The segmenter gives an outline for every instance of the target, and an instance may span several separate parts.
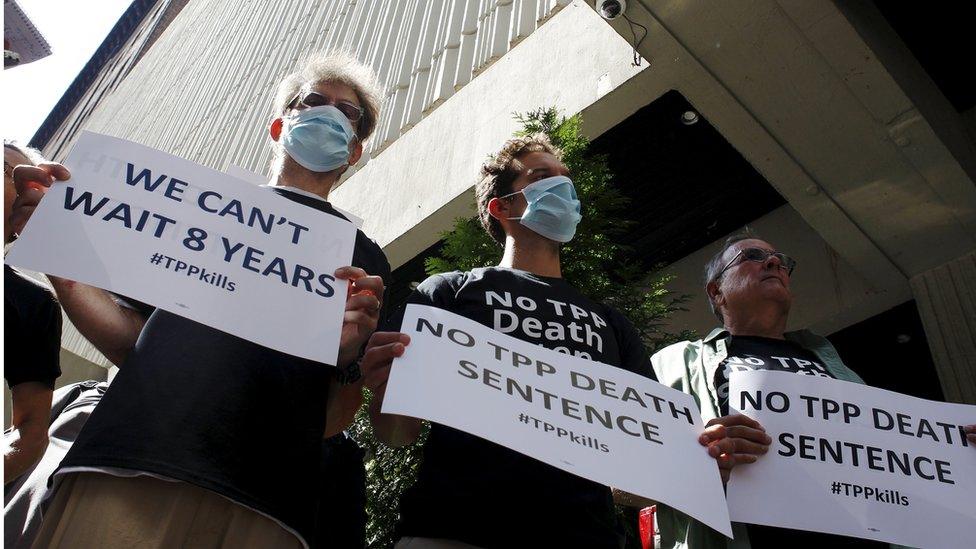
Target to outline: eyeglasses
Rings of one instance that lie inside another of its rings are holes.
[[[780,268],[787,270],[788,276],[792,274],[797,262],[792,258],[782,253],[761,248],[753,247],[741,249],[725,266],[715,277],[716,280],[737,262],[741,255],[743,260],[763,263],[771,256],[777,258],[780,264]]]
[[[4,174],[12,177],[15,166],[4,160],[5,169],[4,170]]]
[[[299,91],[288,104],[288,109],[297,109],[300,104],[307,108],[329,105],[333,106],[340,110],[353,125],[357,124],[362,117],[363,113],[362,108],[348,101],[336,101],[314,91],[304,93]]]

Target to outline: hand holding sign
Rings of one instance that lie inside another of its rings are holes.
[[[375,398],[382,401],[390,373],[390,369],[395,358],[402,356],[405,351],[405,346],[409,344],[410,338],[407,334],[396,332],[376,332],[370,338],[362,362],[363,373],[365,378],[365,384],[373,393]]]
[[[419,419],[412,417],[381,413],[387,385],[394,359],[403,356],[410,341],[410,335],[397,332],[376,332],[371,336],[361,364],[366,386],[374,394],[370,405],[369,412],[376,436],[386,444],[395,447],[400,447],[413,443],[419,435],[422,425]]]
[[[35,210],[39,205],[49,187],[56,181],[66,181],[70,179],[71,175],[69,170],[59,163],[43,162],[37,166],[21,165],[14,168],[13,175],[17,196],[13,204],[11,215],[9,220],[15,233],[21,233]]]
[[[338,365],[345,365],[355,360],[369,335],[373,333],[377,325],[381,302],[376,296],[382,296],[384,292],[384,284],[381,277],[368,275],[363,269],[349,266],[335,270],[335,278],[350,281],[347,297],[340,340],[340,344]]]
[[[740,414],[735,414],[713,419],[706,423],[706,429],[698,439],[701,444],[708,447],[709,455],[715,458],[718,463],[723,482],[728,482],[732,469],[738,464],[754,463],[758,457],[766,453],[772,440],[761,425],[755,420]]]

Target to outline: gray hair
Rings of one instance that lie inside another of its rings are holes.
[[[380,95],[375,72],[359,61],[350,53],[343,51],[317,52],[309,56],[298,70],[284,77],[277,89],[273,102],[274,116],[281,116],[285,114],[291,101],[305,87],[322,82],[340,83],[350,87],[355,93],[363,111],[362,117],[355,128],[358,139],[364,142],[373,132],[377,124],[380,107]]]
[[[37,149],[32,147],[21,145],[13,141],[4,140],[4,149],[10,149],[24,156],[31,164],[36,165],[46,161],[41,152]]]
[[[717,309],[707,290],[709,284],[714,281],[718,281],[721,277],[720,271],[726,266],[725,255],[728,250],[737,243],[744,240],[757,239],[762,239],[755,231],[748,227],[743,230],[728,237],[719,251],[706,263],[704,273],[704,284],[707,298],[713,314],[717,317],[720,322],[724,322],[723,314]]]

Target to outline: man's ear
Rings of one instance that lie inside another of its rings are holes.
[[[510,209],[510,203],[507,201],[496,197],[490,200],[487,206],[488,213],[497,220],[502,221],[506,221],[510,217],[509,213]]]
[[[270,124],[269,129],[269,133],[271,137],[275,142],[279,141],[281,134],[283,126],[283,122],[282,118],[278,117],[273,120]]]
[[[351,166],[355,165],[361,158],[363,153],[363,146],[361,141],[358,138],[354,140],[354,144],[350,144],[350,154],[348,162],[348,165]]]
[[[719,280],[713,280],[706,285],[706,293],[710,301],[717,311],[719,307],[724,299],[721,289],[720,282]]]

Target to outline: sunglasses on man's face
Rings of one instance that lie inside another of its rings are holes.
[[[790,277],[796,265],[796,261],[783,253],[756,247],[742,248],[726,265],[719,273],[716,277],[716,279],[731,267],[741,258],[743,261],[764,262],[771,256],[778,259],[780,268],[785,269]]]
[[[289,102],[288,107],[290,109],[308,108],[329,105],[334,106],[343,113],[350,122],[354,125],[360,120],[363,114],[362,108],[348,101],[337,101],[317,92],[312,91],[304,93],[300,92]]]

